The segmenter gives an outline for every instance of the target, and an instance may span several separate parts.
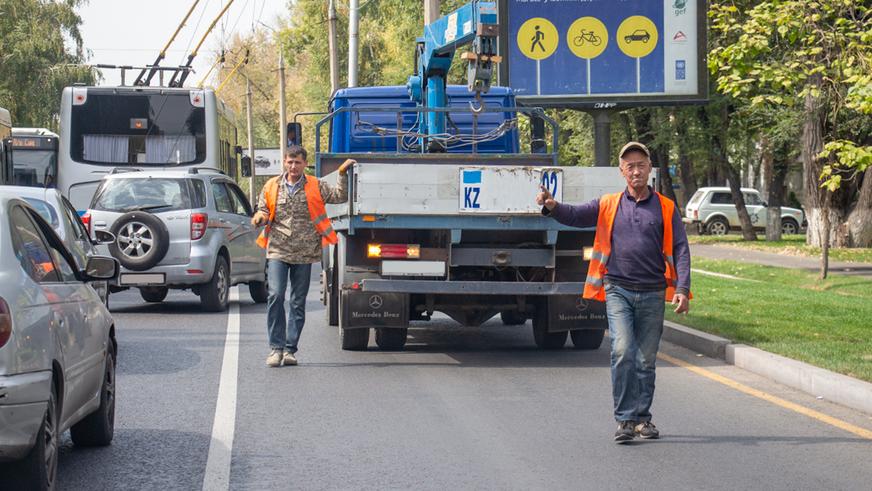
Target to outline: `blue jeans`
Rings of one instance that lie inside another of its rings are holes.
[[[616,421],[651,421],[650,409],[653,399],[655,384],[655,363],[663,328],[665,304],[665,291],[645,292],[628,290],[613,284],[606,284],[606,303],[611,343],[611,374],[614,404],[614,413]]]
[[[268,286],[269,292],[267,304],[268,313],[267,317],[269,341],[270,347],[274,349],[281,349],[293,353],[297,353],[297,346],[305,320],[305,305],[310,283],[312,264],[291,264],[278,260],[268,259]],[[291,286],[290,308],[286,318],[284,302],[289,279]]]

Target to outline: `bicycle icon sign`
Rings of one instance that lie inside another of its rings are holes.
[[[581,28],[580,34],[572,39],[575,46],[583,46],[585,42],[589,43],[594,46],[599,46],[602,42],[602,38],[596,35],[595,31],[589,31]]]

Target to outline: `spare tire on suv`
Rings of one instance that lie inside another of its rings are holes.
[[[144,271],[154,266],[164,258],[169,248],[169,233],[165,225],[160,219],[149,213],[141,211],[133,211],[120,216],[109,229],[118,239],[109,245],[109,252],[114,257],[127,269],[135,271]]]

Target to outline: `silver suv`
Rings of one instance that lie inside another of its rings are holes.
[[[118,238],[104,250],[117,259],[122,266],[117,285],[112,285],[112,291],[134,287],[139,288],[142,298],[149,302],[162,302],[170,289],[190,289],[200,297],[203,309],[207,311],[223,311],[227,307],[229,286],[240,283],[248,283],[250,294],[257,304],[267,301],[265,253],[255,242],[258,230],[250,224],[252,209],[247,198],[233,180],[214,170],[193,168],[186,171],[175,170],[114,172],[103,179],[83,219],[92,235],[99,230],[108,230]]]
[[[733,203],[731,191],[729,187],[704,187],[698,189],[687,204],[685,216],[682,220],[688,224],[697,225],[699,233],[713,235],[725,235],[732,229],[740,229],[741,225],[736,207]],[[766,224],[767,204],[762,199],[758,191],[751,188],[741,188],[743,196],[753,227],[765,230]],[[783,234],[798,234],[805,223],[803,210],[787,207],[781,207],[781,222]]]

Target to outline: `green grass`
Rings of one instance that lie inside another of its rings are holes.
[[[689,242],[693,244],[720,244],[793,256],[819,258],[821,254],[820,248],[806,245],[804,235],[785,235],[781,241],[764,241],[765,236],[758,234],[759,241],[743,241],[741,235],[733,234],[724,236],[688,236]],[[830,260],[835,261],[872,263],[872,248],[830,248]]]
[[[719,261],[693,258],[693,268],[736,276],[748,281],[719,278],[694,272],[692,276],[693,299],[690,314],[678,316],[667,307],[667,319],[742,343],[853,377],[872,382],[872,280],[836,275],[824,281],[818,280],[815,274],[798,270],[752,265],[730,261]]]

